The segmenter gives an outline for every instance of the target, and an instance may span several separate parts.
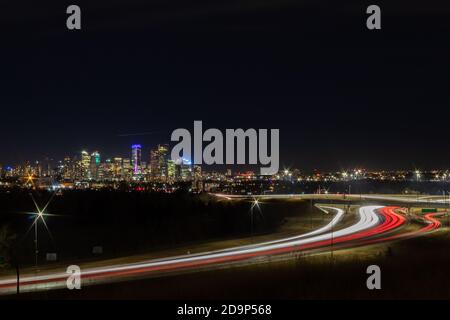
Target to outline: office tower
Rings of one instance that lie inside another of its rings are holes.
[[[63,179],[68,180],[74,179],[74,168],[72,160],[70,157],[66,156],[63,161],[62,175]]]
[[[201,180],[202,178],[202,170],[200,165],[193,165],[193,178],[196,180]]]
[[[137,144],[133,144],[135,145],[132,145],[132,150],[131,163],[133,170],[133,175],[139,175],[141,172],[141,145]]]
[[[131,164],[131,160],[128,158],[124,158],[123,161],[123,179],[126,180],[130,180],[133,174],[132,166]]]
[[[188,181],[192,180],[193,175],[192,174],[192,164],[190,160],[183,158],[176,161],[177,167],[177,175],[181,181]]]
[[[158,145],[159,159],[159,165],[160,175],[162,180],[166,180],[168,175],[167,164],[169,148],[169,146],[165,144],[161,144],[163,145]]]
[[[80,164],[81,174],[79,175],[83,178],[81,179],[88,180],[90,177],[90,169],[89,171],[90,165],[90,157],[88,152],[83,150],[81,153],[81,157]]]
[[[143,161],[141,161],[141,174],[144,178],[145,177],[147,176],[149,172],[147,166],[147,162]]]
[[[8,166],[4,168],[4,177],[6,178],[10,178],[14,176],[14,168],[10,166]]]
[[[90,160],[90,176],[89,174],[90,179],[94,180],[98,180],[98,170],[100,166],[100,155],[98,151],[94,151],[91,155]]]
[[[41,176],[44,177],[52,177],[53,175],[53,167],[55,167],[55,165],[54,160],[48,157],[45,157],[43,161],[40,163],[41,169]],[[26,170],[24,166],[23,170]]]
[[[166,181],[168,177],[168,158],[169,146],[166,144],[159,144],[156,148],[151,150],[150,155],[150,165],[151,175],[153,179],[159,180]]]
[[[111,159],[106,159],[104,163],[101,163],[98,169],[98,173],[97,176],[98,180],[103,181],[111,181],[113,180],[114,172],[114,165]]]
[[[123,178],[123,169],[122,158],[118,157],[115,157],[113,160],[113,179],[116,180],[122,180]]]
[[[192,169],[193,189],[200,191],[203,189],[202,186],[202,173],[201,166],[199,165],[193,165]]]
[[[150,152],[150,171],[152,179],[156,179],[159,175],[159,153],[157,147],[156,149],[152,149]]]
[[[172,182],[176,181],[176,165],[174,161],[170,159],[167,162],[167,177],[168,182]]]

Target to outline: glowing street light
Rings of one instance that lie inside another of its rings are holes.
[[[36,178],[31,174],[29,174],[26,178],[25,185],[26,185],[30,186],[34,188],[35,187],[34,182],[34,181]]]
[[[38,262],[38,252],[39,254],[38,245],[38,224],[39,220],[41,220],[47,231],[51,239],[53,239],[50,231],[47,225],[44,217],[47,216],[53,216],[50,214],[45,213],[45,211],[52,200],[55,194],[52,194],[52,195],[49,200],[42,209],[40,209],[32,194],[30,192],[30,195],[36,208],[36,212],[30,213],[35,216],[35,219],[34,219],[32,224],[25,235],[25,237],[34,226],[35,240],[34,238],[35,246],[35,265],[37,268]]]
[[[419,180],[421,176],[421,174],[419,170],[416,170],[415,173],[417,182],[418,180],[419,182]]]
[[[251,237],[253,237],[253,212],[255,207],[257,207],[259,211],[261,211],[260,208],[259,204],[259,200],[255,198],[252,203],[251,210],[250,208],[251,220]]]

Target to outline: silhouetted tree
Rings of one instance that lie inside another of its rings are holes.
[[[5,267],[9,264],[10,258],[10,250],[14,240],[15,240],[16,236],[13,232],[9,225],[3,225],[1,226],[0,227],[0,257],[4,257],[3,258],[0,262],[0,269],[1,267]]]

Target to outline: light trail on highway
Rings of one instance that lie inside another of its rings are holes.
[[[366,240],[361,244],[366,245],[381,242],[399,240],[411,238],[427,234],[438,230],[441,226],[441,222],[434,217],[444,213],[434,212],[436,213],[428,213],[424,215],[424,220],[426,224],[425,226],[418,230],[408,232],[399,234],[392,235],[392,236]],[[399,215],[393,211],[398,207],[387,207],[383,208],[384,212],[388,211],[389,213],[393,213]],[[404,219],[401,215],[400,217]]]
[[[228,263],[247,260],[254,258],[327,247],[334,244],[350,246],[354,245],[369,244],[370,238],[382,235],[394,230],[404,224],[405,218],[394,211],[396,207],[369,206],[360,207],[358,213],[359,220],[354,224],[338,230],[333,230],[338,222],[342,219],[344,212],[341,208],[328,207],[322,206],[323,209],[333,210],[337,212],[334,218],[326,226],[302,235],[251,245],[237,247],[191,255],[185,255],[166,258],[149,260],[137,263],[123,264],[117,264],[100,267],[82,269],[83,284],[92,284],[113,281],[126,277],[144,275],[159,272],[175,271],[203,267],[211,265]],[[41,290],[64,287],[68,275],[62,271],[43,275],[24,276],[20,280],[21,288],[27,290]],[[16,288],[16,278],[8,278],[0,280],[0,293],[10,293]],[[439,227],[437,220],[433,221],[432,216],[428,215],[424,218],[433,225],[421,231],[425,232]],[[387,237],[375,239],[379,241],[387,241],[396,238]]]
[[[247,199],[251,198],[264,199],[294,199],[317,200],[342,200],[353,201],[372,200],[389,201],[407,203],[412,203],[432,205],[441,205],[450,202],[450,199],[441,199],[434,197],[416,197],[401,195],[391,196],[393,195],[383,195],[361,194],[330,193],[326,194],[274,194],[244,195],[232,195],[217,193],[211,193],[212,196],[228,200],[239,199]]]
[[[304,234],[296,236],[284,238],[282,239],[263,242],[257,244],[234,247],[227,249],[221,251],[233,251],[237,249],[252,248],[260,246],[290,241],[308,237],[315,235],[321,234],[333,229],[340,222],[344,216],[345,212],[344,210],[340,208],[327,206],[317,205],[316,207],[328,214],[330,209],[337,212],[330,222],[326,225],[322,227]],[[207,253],[213,253],[211,252],[204,252]]]
[[[368,207],[361,207],[360,210],[363,210],[367,208],[371,208],[372,212],[378,211],[377,217],[379,221],[383,221],[379,224],[378,223],[372,228],[363,229],[359,232],[351,234],[346,234],[333,239],[329,239],[302,246],[301,249],[303,250],[310,249],[332,245],[332,244],[337,245],[344,243],[350,243],[353,245],[357,245],[356,241],[378,235],[394,230],[404,224],[405,218],[396,213],[392,210],[383,210],[387,207],[372,206]],[[338,233],[336,231],[335,235]]]

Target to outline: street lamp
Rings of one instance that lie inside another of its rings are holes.
[[[35,245],[35,261],[36,269],[37,271],[38,259],[38,230],[37,225],[39,220],[41,220],[45,227],[51,239],[53,240],[52,235],[47,225],[44,216],[57,216],[59,215],[45,213],[45,211],[52,200],[55,194],[54,192],[49,200],[42,209],[40,209],[32,194],[30,192],[30,197],[31,197],[35,206],[36,210],[35,212],[23,212],[21,213],[34,216],[34,220],[29,228],[22,238],[22,241],[20,241],[15,245],[14,249],[11,249],[11,255],[15,261],[17,282],[17,295],[20,291],[20,279],[18,255],[18,247],[23,240],[25,240],[28,234],[34,226],[35,237],[34,241]]]
[[[253,237],[253,215],[254,207],[257,207],[260,211],[259,203],[258,199],[254,199],[252,204],[250,212],[251,216],[251,237]]]
[[[36,208],[36,212],[30,213],[35,216],[35,218],[27,233],[34,227],[35,239],[34,238],[35,248],[35,265],[37,269],[38,263],[38,252],[39,254],[38,245],[38,225],[39,219],[43,223],[51,239],[52,239],[52,236],[44,218],[46,216],[50,216],[50,214],[45,213],[45,211],[52,200],[54,196],[54,194],[53,193],[49,200],[46,204],[42,209],[40,209],[32,194],[30,192],[30,195]]]

